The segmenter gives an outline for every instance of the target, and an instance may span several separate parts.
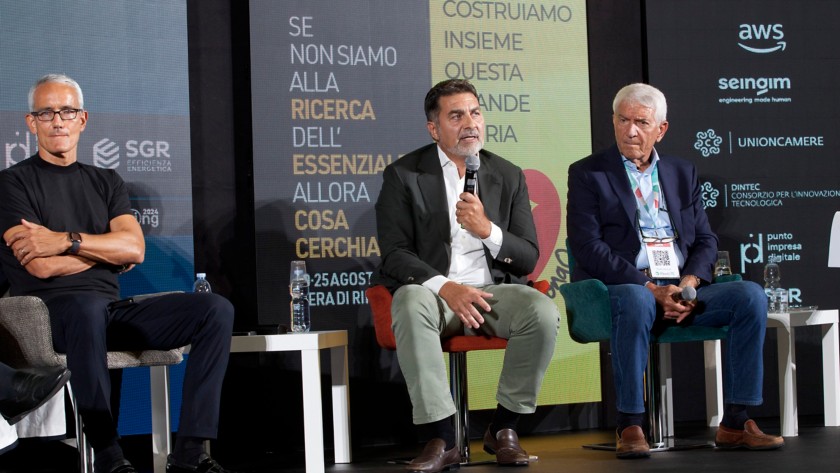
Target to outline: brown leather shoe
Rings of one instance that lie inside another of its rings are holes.
[[[495,454],[499,465],[511,466],[515,465],[520,466],[527,466],[529,463],[529,456],[524,449],[521,448],[517,434],[513,429],[500,429],[494,438],[489,429],[485,433],[483,446],[485,451],[491,454]]]
[[[632,425],[624,429],[620,434],[616,431],[616,456],[621,459],[645,458],[650,457],[650,448],[642,430],[640,426],[636,425]]]
[[[460,466],[461,456],[456,446],[449,450],[445,450],[445,443],[442,439],[434,438],[427,443],[420,455],[413,459],[405,468],[407,471],[419,473],[436,473],[452,467],[458,468]]]
[[[747,420],[743,430],[739,430],[733,429],[720,425],[715,437],[715,443],[718,448],[730,449],[735,448],[744,448],[754,450],[771,450],[781,448],[785,443],[783,437],[764,434],[758,427],[753,420]]]

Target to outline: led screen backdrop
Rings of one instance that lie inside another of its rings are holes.
[[[781,285],[790,290],[792,304],[837,308],[836,286],[840,261],[829,260],[833,252],[840,256],[840,224],[832,226],[840,206],[840,166],[836,163],[840,145],[836,131],[840,126],[837,104],[840,88],[835,77],[840,69],[840,55],[836,47],[835,26],[840,18],[840,6],[837,2],[731,1],[671,1],[647,0],[648,55],[650,82],[662,89],[668,99],[670,128],[659,149],[691,160],[698,166],[706,208],[712,223],[721,238],[721,249],[730,251],[734,271],[763,284],[762,266],[772,257],[781,258]]]
[[[434,83],[447,78],[469,78],[478,89],[487,124],[486,148],[511,160],[526,171],[542,254],[534,277],[553,281],[550,296],[562,306],[557,286],[567,280],[564,215],[567,165],[591,153],[585,7],[585,1],[553,2],[392,1],[360,0],[343,2],[251,0],[250,9],[255,212],[256,216],[259,322],[289,324],[289,261],[305,258],[312,278],[312,329],[352,329],[372,325],[364,293],[380,256],[376,234],[374,208],[384,167],[406,153],[430,142],[425,126],[423,96]],[[540,405],[600,401],[600,379],[597,347],[572,343],[562,322],[555,357],[541,392]],[[503,352],[471,354],[470,405],[476,409],[495,407],[494,394]],[[351,345],[351,352],[371,348]]]
[[[3,144],[3,169],[34,154],[37,149],[36,138],[29,133],[23,117],[28,112],[27,95],[32,83],[47,72],[65,73],[79,82],[84,94],[84,106],[89,112],[89,121],[79,143],[79,162],[117,170],[128,184],[133,209],[146,237],[146,258],[144,263],[121,277],[123,295],[172,290],[190,290],[194,275],[186,10],[185,0],[109,1],[80,0],[64,2],[0,0],[0,138]],[[125,370],[120,430],[123,435],[151,432],[147,369]],[[180,403],[180,379],[184,364],[173,368],[173,411],[177,413]]]

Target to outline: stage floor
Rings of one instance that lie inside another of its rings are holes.
[[[654,453],[651,458],[639,460],[617,460],[612,452],[582,448],[584,444],[610,442],[615,441],[612,432],[591,430],[523,437],[522,445],[530,454],[539,456],[539,460],[526,468],[509,468],[501,470],[494,464],[477,465],[462,469],[466,473],[484,473],[504,471],[519,471],[533,473],[615,473],[618,469],[623,473],[642,472],[646,473],[667,472],[732,472],[743,473],[798,472],[816,473],[840,471],[840,427],[821,427],[822,418],[806,423],[801,418],[800,435],[786,439],[786,446],[779,450],[770,452],[726,451],[707,448]],[[0,457],[0,473],[46,473],[75,471],[75,450],[58,441],[38,444],[26,444]],[[392,459],[407,459],[421,450],[422,444],[395,447],[353,448],[353,464],[332,464],[331,452],[327,451],[327,472],[378,473],[402,471],[404,466],[388,461]],[[245,473],[257,472],[262,473],[277,472],[304,473],[303,450],[282,454],[267,454],[260,459],[224,458],[224,465]],[[123,439],[126,451],[142,473],[151,473],[150,456],[151,443],[148,435]],[[681,439],[702,442],[713,441],[715,429],[679,424],[676,429]],[[759,420],[759,425],[768,433],[779,433],[778,420]],[[474,459],[493,459],[482,451],[480,442],[473,441]]]

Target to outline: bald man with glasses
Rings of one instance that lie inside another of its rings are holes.
[[[49,308],[54,348],[61,353],[66,353],[68,366],[73,373],[73,386],[87,437],[94,450],[94,466],[96,473],[137,473],[121,450],[110,404],[111,388],[105,353],[110,350],[170,349],[191,344],[184,381],[180,425],[173,452],[166,466],[167,473],[228,473],[203,451],[204,441],[216,437],[222,384],[228,361],[234,313],[231,302],[216,294],[175,293],[137,301],[129,300],[116,304],[120,297],[118,275],[144,262],[145,243],[141,227],[132,212],[126,184],[115,171],[77,162],[78,142],[89,120],[79,83],[64,75],[50,73],[37,81],[30,90],[27,126],[38,139],[38,153],[0,172],[0,226],[6,245],[0,245],[0,261],[10,284],[10,295],[40,296]]]

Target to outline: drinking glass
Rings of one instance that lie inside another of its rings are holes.
[[[714,273],[715,277],[727,275],[732,275],[729,253],[728,251],[718,251],[717,254],[717,260],[716,260]]]

